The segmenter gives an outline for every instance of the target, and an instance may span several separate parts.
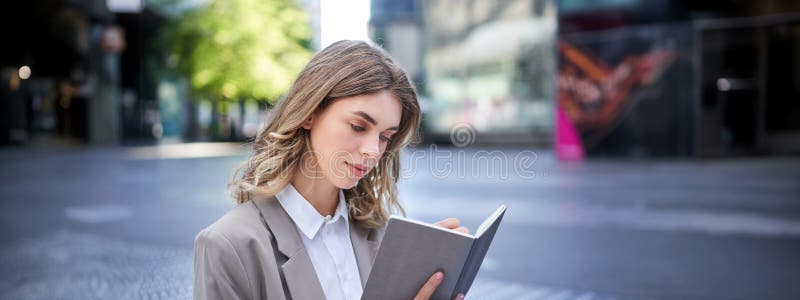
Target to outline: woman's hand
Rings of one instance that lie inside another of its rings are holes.
[[[428,300],[433,294],[438,285],[442,282],[444,278],[444,274],[441,272],[435,272],[421,288],[418,293],[414,298],[414,300]],[[458,300],[463,300],[465,295],[459,294],[453,299]]]
[[[441,221],[435,223],[435,225],[458,231],[467,234],[469,234],[469,229],[465,227],[461,227],[460,224],[459,220],[455,218],[448,218]]]

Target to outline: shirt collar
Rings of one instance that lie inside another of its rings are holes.
[[[343,192],[340,188],[339,193],[339,199],[337,208],[329,221],[326,221],[324,217],[296,190],[292,184],[288,184],[285,188],[275,195],[281,205],[302,233],[310,239],[313,239],[324,223],[332,224],[340,218],[344,219],[345,225],[349,225],[348,211]]]

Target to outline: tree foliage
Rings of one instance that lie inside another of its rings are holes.
[[[301,69],[311,56],[310,45],[311,32],[307,15],[293,0],[210,0],[206,4],[183,13],[164,28],[161,38],[169,52],[168,63],[189,79],[190,87],[196,95],[231,100],[252,99],[274,102],[286,92]]]

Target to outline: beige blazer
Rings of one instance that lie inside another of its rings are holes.
[[[200,232],[195,239],[194,275],[194,299],[266,299],[270,300],[307,299],[325,299],[324,294],[309,256],[301,240],[296,226],[275,197],[256,197],[251,201],[238,205],[214,223]],[[385,227],[378,229],[366,229],[350,219],[350,235],[363,287],[368,277],[378,249]]]

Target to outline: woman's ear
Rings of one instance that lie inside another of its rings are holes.
[[[315,110],[301,125],[301,127],[307,130],[310,130],[316,118],[317,114],[317,113]]]

